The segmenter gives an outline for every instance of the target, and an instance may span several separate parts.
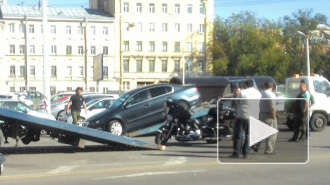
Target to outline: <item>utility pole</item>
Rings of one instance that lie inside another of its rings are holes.
[[[204,6],[204,15],[205,13],[204,22],[204,60],[203,64],[204,64],[203,68],[203,72],[204,74],[202,75],[206,76],[206,72],[207,56],[207,0],[201,0]]]
[[[119,14],[119,38],[120,36],[119,41],[120,39],[119,43],[120,57],[120,86],[119,88],[120,94],[123,93],[123,70],[124,72],[123,66],[122,45],[122,19],[121,21],[122,17],[122,1],[120,0],[119,3],[120,3]]]
[[[48,113],[51,113],[50,96],[50,72],[48,55],[49,45],[47,41],[48,35],[48,29],[47,12],[48,14],[47,0],[43,0],[42,3],[42,12],[43,18],[42,16],[43,28],[43,57],[44,75],[44,79],[43,83],[44,87],[44,94],[45,108]]]
[[[82,24],[82,25],[84,28],[84,49],[85,47],[84,54],[84,63],[85,71],[84,69],[85,76],[84,74],[85,78],[85,90],[88,91],[88,73],[87,75],[88,71],[88,50],[87,46],[88,48],[87,37],[87,16]]]
[[[25,90],[28,90],[28,46],[27,29],[27,17],[25,14],[23,22],[24,28],[24,40],[25,42],[24,51],[25,49],[24,54],[24,58],[25,72],[24,76],[25,82]]]

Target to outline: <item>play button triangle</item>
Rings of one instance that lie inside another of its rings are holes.
[[[278,130],[272,127],[271,127],[264,123],[250,116],[250,128],[249,126],[250,132],[249,143],[250,147],[261,141],[278,132]]]

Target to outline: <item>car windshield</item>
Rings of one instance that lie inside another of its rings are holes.
[[[90,101],[86,103],[86,107],[88,108],[93,105],[93,104],[99,100],[100,99],[94,99],[90,100]]]
[[[125,93],[127,94],[124,94],[117,99],[112,105],[111,107],[117,107],[121,105],[129,98],[131,94],[129,93]]]
[[[18,112],[24,112],[26,113],[33,110],[32,108],[22,102],[12,101],[3,101],[5,102],[0,102],[0,108],[4,108]]]
[[[330,92],[330,87],[329,83],[325,80],[314,80],[313,83],[315,91],[319,93],[329,94],[330,93],[329,90]]]

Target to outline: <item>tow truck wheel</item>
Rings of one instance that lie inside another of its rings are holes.
[[[311,119],[310,124],[312,130],[315,131],[320,132],[318,131],[323,131],[327,125],[327,119],[324,115],[319,113],[315,113],[315,115],[314,113]]]
[[[124,129],[122,123],[118,120],[113,120],[109,122],[108,125],[108,131],[112,134],[116,135],[120,136],[118,135],[123,135],[124,133]]]

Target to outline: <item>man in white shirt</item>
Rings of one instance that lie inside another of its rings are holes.
[[[274,85],[272,81],[267,81],[265,84],[265,90],[261,92],[262,96],[262,100],[260,102],[260,113],[259,117],[260,121],[261,121],[273,128],[277,129],[277,124],[276,111],[275,106],[276,108],[276,100],[275,102],[276,95],[272,91]],[[274,150],[275,144],[277,138],[277,134],[274,134],[266,139],[265,142],[266,142],[266,146],[264,154],[275,154]],[[261,142],[260,142],[255,145],[251,147],[255,152],[258,152]],[[265,99],[263,101],[263,98],[267,98]]]
[[[236,97],[238,98],[242,98],[243,99],[239,99],[239,103],[236,110],[237,111],[237,115],[238,117],[235,123],[234,130],[233,147],[233,151],[232,155],[228,156],[231,158],[238,158],[242,147],[242,153],[244,157],[245,158],[249,158],[250,149],[249,144],[249,122],[250,116],[255,117],[253,118],[259,119],[259,105],[260,99],[262,96],[260,92],[254,87],[254,82],[251,78],[246,81],[246,89],[241,90],[240,94]],[[243,132],[245,132],[244,137],[243,139]],[[243,144],[243,140],[245,141],[244,144]]]

